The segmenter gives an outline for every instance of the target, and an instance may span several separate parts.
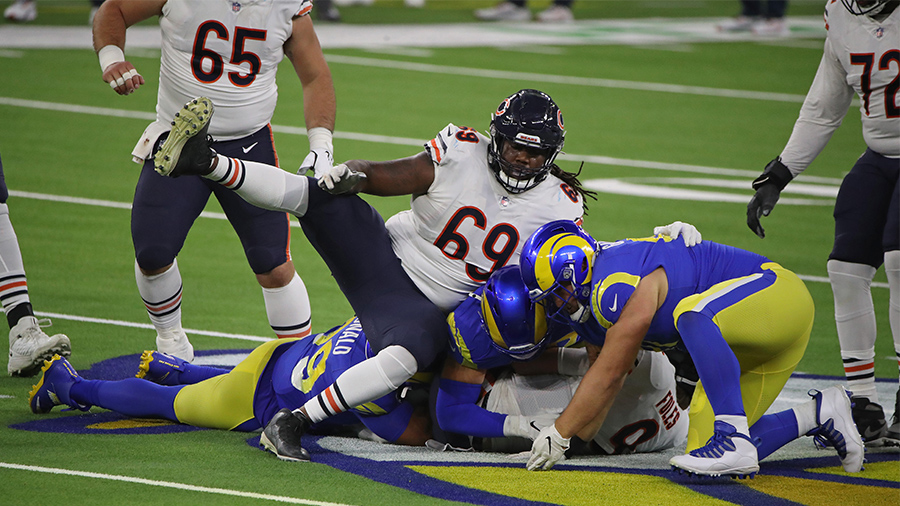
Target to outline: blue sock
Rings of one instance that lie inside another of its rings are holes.
[[[174,421],[178,421],[174,411],[174,402],[177,394],[183,386],[162,386],[139,378],[130,378],[122,380],[114,381],[92,380],[83,380],[73,385],[70,391],[70,396],[75,402],[97,406],[134,417],[146,417],[163,418]]]
[[[184,364],[184,365],[184,371],[178,372],[178,381],[180,385],[195,384],[210,378],[225,374],[230,370],[212,366],[206,366],[188,363]]]
[[[708,316],[695,312],[685,312],[679,318],[676,326],[692,358],[712,408],[716,415],[745,415],[740,388],[740,366],[735,355],[723,337],[719,328]]]
[[[761,439],[761,444],[758,448],[758,457],[760,461],[786,444],[798,438],[798,426],[796,417],[793,410],[788,410],[763,416],[755,423],[750,428],[750,437]]]

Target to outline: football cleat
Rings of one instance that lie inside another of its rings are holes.
[[[181,384],[180,375],[190,363],[188,361],[157,351],[149,350],[145,350],[142,354],[138,372],[135,377],[147,380],[160,385],[173,386]]]
[[[38,414],[49,413],[54,406],[64,404],[76,409],[86,411],[91,407],[76,403],[70,398],[69,393],[72,386],[82,380],[70,363],[63,357],[56,355],[46,362],[42,369],[44,373],[39,382],[33,386],[29,394],[29,404],[33,413]]]
[[[808,394],[816,400],[816,419],[817,427],[805,434],[814,437],[818,446],[824,447],[829,446],[834,447],[838,453],[845,471],[850,472],[859,472],[862,468],[864,456],[864,443],[853,420],[849,393],[840,386],[834,386],[821,391],[811,389]]]
[[[287,408],[283,408],[275,414],[265,428],[260,437],[260,446],[273,453],[281,460],[295,462],[310,461],[310,456],[308,451],[301,446],[301,437],[309,428],[311,423],[307,417],[301,413],[296,414]]]
[[[574,23],[574,16],[571,9],[565,6],[553,4],[549,8],[537,14],[537,20],[543,23],[554,24]]]
[[[182,359],[188,362],[192,362],[194,358],[194,352],[193,347],[185,333],[181,328],[173,330],[166,330],[159,332],[156,339],[157,349],[161,353]]]
[[[510,2],[504,2],[494,7],[475,10],[475,17],[484,21],[531,21],[531,12],[527,7],[516,5]]]
[[[209,123],[214,112],[214,106],[210,99],[203,96],[189,101],[175,116],[168,136],[154,156],[154,169],[163,176],[177,177],[183,175],[204,175],[211,172],[211,165],[217,153],[210,147],[212,139],[208,134]]]
[[[883,441],[885,446],[900,446],[900,389],[898,389],[893,414],[891,418],[891,421]]]
[[[71,347],[69,338],[63,334],[48,335],[41,329],[51,326],[50,319],[39,320],[33,316],[27,316],[20,319],[18,323],[9,331],[9,351],[8,372],[10,376],[20,376],[27,377],[34,376],[41,368],[45,360],[49,360],[56,354],[66,357],[71,356]]]
[[[723,475],[742,478],[747,477],[753,478],[759,470],[757,448],[757,444],[749,436],[737,432],[734,426],[723,421],[717,420],[714,425],[714,433],[705,446],[694,450],[687,454],[674,457],[670,460],[670,465],[676,470],[681,470],[694,475],[717,477]]]
[[[37,4],[35,0],[17,0],[4,11],[4,18],[13,22],[18,22],[27,23],[35,20],[37,16]]]
[[[851,398],[853,419],[866,445],[872,447],[882,446],[884,437],[887,430],[887,426],[883,409],[881,405],[871,401],[867,397],[853,396]]]

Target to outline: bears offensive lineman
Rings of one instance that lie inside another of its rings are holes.
[[[840,386],[809,392],[815,399],[782,413],[764,414],[784,386],[806,349],[814,317],[813,301],[802,281],[792,272],[756,253],[706,241],[689,248],[682,242],[661,236],[599,244],[571,222],[552,222],[539,229],[523,246],[521,272],[533,298],[546,304],[562,322],[567,318],[596,323],[580,336],[603,347],[568,406],[554,424],[543,429],[533,444],[528,470],[549,469],[560,459],[574,434],[590,437],[602,424],[640,349],[661,350],[679,347],[690,353],[700,378],[690,408],[687,454],[671,458],[671,466],[697,475],[754,475],[759,469],[758,461],[799,436],[810,435],[835,447],[847,472],[860,471],[863,460],[863,443],[852,420],[848,393]]]
[[[762,238],[765,234],[759,220],[771,212],[783,188],[795,177],[806,169],[823,149],[848,112],[854,93],[859,96],[863,139],[868,147],[842,181],[834,209],[835,236],[827,267],[834,297],[836,327],[849,390],[853,392],[853,416],[868,445],[900,444],[900,388],[895,401],[894,412],[889,428],[875,388],[875,365],[876,320],[870,285],[878,268],[884,264],[890,290],[889,319],[896,353],[900,356],[900,199],[898,193],[900,168],[900,0],[831,0],[826,5],[825,18],[827,33],[822,60],[788,142],[780,156],[768,164],[763,174],[752,183],[756,193],[747,208],[747,224]]]
[[[359,318],[376,355],[350,369],[329,388],[295,412],[306,426],[388,393],[432,362],[448,343],[445,316],[496,269],[517,260],[522,241],[543,222],[553,219],[582,220],[584,192],[574,175],[561,172],[553,162],[564,144],[562,113],[549,96],[536,90],[522,90],[505,99],[491,119],[491,140],[469,129],[449,127],[426,145],[426,151],[412,157],[386,162],[349,161],[321,174],[319,180],[286,173],[276,167],[219,155],[208,146],[207,129],[214,105],[204,97],[186,104],[161,152],[170,152],[170,158],[156,156],[157,171],[165,175],[200,174],[229,188],[254,205],[289,212],[297,216],[310,243],[323,258]],[[412,194],[413,209],[385,223],[379,214],[355,193],[361,190],[380,195]],[[285,444],[279,452],[300,448],[299,432],[269,426]],[[693,227],[678,223],[669,227],[672,233],[698,234]]]
[[[199,216],[213,192],[242,242],[246,257],[261,286],[270,325],[278,337],[300,337],[310,334],[310,308],[305,286],[297,274],[289,255],[289,218],[285,213],[256,208],[221,187],[196,176],[172,180],[154,174],[151,153],[170,128],[170,122],[186,101],[202,94],[213,97],[220,110],[209,126],[219,152],[274,165],[278,165],[270,123],[277,101],[276,71],[279,63],[286,55],[295,68],[303,89],[305,117],[311,151],[300,168],[322,170],[331,166],[332,140],[336,107],[332,79],[310,19],[311,0],[276,0],[264,2],[194,2],[187,0],[107,0],[97,12],[92,33],[104,79],[121,96],[137,91],[144,79],[124,56],[126,27],[153,16],[159,16],[162,41],[156,121],[145,130],[132,154],[144,166],[135,189],[132,217],[132,236],[136,257],[135,274],[138,288],[157,333],[157,349],[190,360],[194,350],[181,326],[182,281],[176,258],[195,219]]]

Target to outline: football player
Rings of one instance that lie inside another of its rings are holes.
[[[305,285],[295,271],[289,252],[289,216],[282,212],[259,209],[211,182],[194,176],[171,180],[154,173],[151,152],[170,128],[170,122],[185,102],[201,94],[215,98],[220,110],[209,126],[217,152],[273,165],[278,165],[270,123],[277,100],[276,72],[279,63],[286,55],[293,65],[303,89],[304,111],[311,151],[300,168],[322,171],[332,163],[332,137],[336,108],[332,79],[310,19],[312,0],[290,0],[275,2],[195,2],[188,0],[107,0],[97,12],[92,37],[99,57],[103,79],[121,96],[137,91],[145,80],[123,54],[127,27],[151,17],[159,17],[162,43],[157,119],[144,132],[131,155],[143,166],[135,191],[132,216],[132,237],[136,255],[135,274],[138,289],[157,333],[157,349],[191,361],[194,352],[181,324],[182,280],[176,259],[189,231],[211,194],[215,195],[244,246],[245,255],[262,289],[269,323],[277,337],[309,336],[311,311]]]
[[[766,235],[759,221],[762,216],[768,216],[785,186],[808,167],[825,146],[847,113],[854,93],[859,96],[863,138],[867,147],[843,181],[834,206],[834,246],[828,258],[828,275],[834,295],[834,314],[848,386],[853,392],[853,417],[868,445],[900,444],[900,388],[894,406],[894,414],[888,428],[875,386],[875,309],[872,301],[871,284],[876,271],[883,263],[890,290],[889,315],[895,350],[900,358],[900,200],[897,195],[900,176],[900,97],[897,86],[900,71],[900,0],[841,0],[843,7],[829,1],[825,9],[825,51],[790,138],[780,155],[769,163],[752,185],[756,192],[747,207],[747,225],[762,238]]]
[[[589,363],[587,348],[568,348],[579,339],[568,326],[546,319],[544,307],[531,301],[517,266],[506,266],[495,272],[484,286],[478,289],[448,317],[451,336],[450,353],[443,368],[435,401],[436,421],[441,430],[483,439],[484,450],[516,452],[527,449],[542,428],[552,423],[571,398]],[[617,398],[608,418],[593,439],[593,445],[580,445],[588,452],[612,454],[654,451],[672,447],[684,440],[687,432],[687,416],[676,404],[674,368],[661,352],[645,352],[638,357],[624,387],[626,393]],[[513,374],[508,369],[495,380],[489,371],[511,365],[519,373]]]
[[[296,420],[290,410],[302,405],[332,383],[344,370],[374,355],[359,322],[355,318],[324,333],[305,338],[277,339],[260,345],[232,370],[192,364],[184,360],[155,351],[144,351],[138,377],[114,381],[83,379],[65,358],[58,355],[46,362],[41,380],[30,392],[29,402],[33,413],[47,413],[57,404],[81,410],[96,406],[134,417],[162,418],[199,427],[250,432],[262,430],[274,417],[285,417]],[[347,425],[362,423],[378,437],[397,444],[423,445],[430,436],[430,423],[426,409],[415,410],[413,404],[400,398],[398,391],[390,393],[315,426],[312,430],[329,431]],[[278,455],[287,460],[310,460],[305,450],[294,455]],[[262,434],[261,445],[271,446],[267,433]]]
[[[208,128],[214,105],[204,97],[187,103],[175,120],[173,132],[155,155],[156,171],[166,175],[199,174],[232,190],[254,205],[288,212],[297,216],[309,241],[329,267],[336,282],[356,312],[376,355],[346,371],[331,387],[294,412],[307,426],[393,391],[417,371],[428,367],[447,344],[446,316],[472,291],[485,282],[492,271],[517,261],[524,238],[543,223],[553,219],[582,220],[584,191],[574,174],[565,173],[553,163],[564,143],[563,115],[550,97],[536,90],[522,90],[503,100],[492,116],[490,139],[468,128],[447,125],[417,156],[386,162],[350,161],[322,172],[318,180],[288,173],[274,166],[218,155],[209,145]],[[369,204],[354,194],[362,191],[378,195],[412,194],[411,209],[389,219],[387,224]],[[695,228],[677,222],[667,227],[671,233],[700,238]],[[299,446],[299,436],[278,451]]]
[[[900,65],[900,0],[841,0],[842,6],[832,0],[827,3],[825,13],[827,33],[823,56],[790,138],[780,155],[769,163],[752,185],[756,192],[747,207],[747,225],[761,238],[766,237],[759,218],[769,215],[786,185],[809,166],[826,145],[848,111],[855,92],[859,96],[863,139],[868,147],[844,178],[834,208],[835,230],[834,245],[826,264],[834,296],[835,319],[848,388],[854,392],[854,419],[868,445],[900,444],[900,388],[895,401],[894,412],[888,427],[875,387],[875,364],[876,320],[870,285],[878,268],[884,264],[890,292],[889,317],[895,352],[900,359],[900,199],[898,195],[900,172]]]
[[[602,424],[640,349],[663,350],[678,347],[690,353],[700,378],[691,402],[687,454],[671,458],[671,466],[694,474],[752,476],[759,470],[758,462],[788,442],[807,434],[836,448],[846,472],[859,472],[863,461],[863,443],[851,417],[849,394],[840,385],[811,393],[813,400],[787,411],[765,415],[804,353],[813,323],[814,304],[803,282],[792,272],[758,254],[706,241],[688,249],[683,242],[662,236],[598,244],[572,222],[551,222],[540,229],[523,245],[522,276],[534,300],[544,301],[554,319],[570,322],[584,340],[603,347],[565,411],[534,440],[528,470],[549,469],[561,458],[573,435],[589,439]]]
[[[26,274],[17,237],[10,218],[7,202],[9,194],[3,171],[2,159],[0,162],[0,301],[10,329],[8,371],[9,376],[32,376],[36,374],[45,360],[57,353],[68,357],[71,353],[71,342],[65,334],[48,335],[42,329],[52,325],[49,319],[38,320],[35,316],[28,291]]]

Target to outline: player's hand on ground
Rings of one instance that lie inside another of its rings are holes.
[[[110,85],[110,87],[120,95],[128,95],[132,93],[145,83],[144,79],[130,62],[126,61],[121,61],[108,66],[102,76],[103,80]]]
[[[297,172],[300,175],[306,175],[311,169],[317,177],[323,175],[333,168],[333,153],[326,149],[312,149],[303,161]]]
[[[527,470],[531,471],[538,470],[549,470],[557,463],[564,458],[565,451],[569,448],[570,442],[570,438],[563,438],[555,427],[555,423],[542,429],[534,441],[531,452],[531,456],[526,466]]]
[[[654,228],[654,235],[665,235],[675,239],[682,237],[686,246],[691,247],[696,245],[702,242],[702,236],[697,228],[690,224],[677,221],[666,226]]]

